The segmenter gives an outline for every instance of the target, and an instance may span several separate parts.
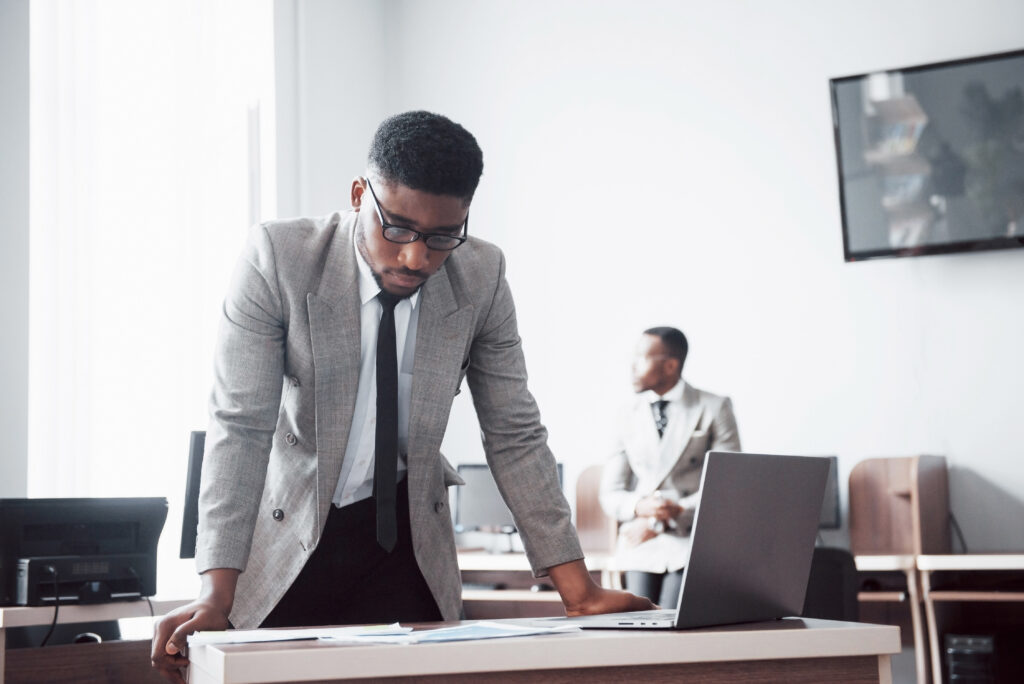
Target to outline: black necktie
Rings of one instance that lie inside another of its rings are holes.
[[[666,412],[666,408],[669,402],[666,400],[660,400],[652,403],[652,409],[656,426],[658,431],[659,437],[663,436],[664,431],[667,425],[668,419]]]
[[[383,309],[378,332],[376,364],[377,388],[374,481],[374,496],[376,501],[377,535],[378,544],[389,553],[394,548],[397,536],[396,509],[396,477],[398,453],[398,379],[394,309],[401,297],[382,291],[377,295]]]

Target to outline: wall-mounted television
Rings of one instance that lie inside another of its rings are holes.
[[[868,259],[1024,247],[1024,50],[1017,51],[834,78],[830,80],[834,134],[839,179],[845,261],[850,262]]]

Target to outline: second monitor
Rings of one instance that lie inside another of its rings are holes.
[[[466,484],[456,488],[455,519],[454,523],[456,532],[478,531],[510,534],[516,531],[514,520],[499,491],[487,464],[459,464],[456,469]],[[557,468],[560,487],[563,483],[563,466],[558,462]]]

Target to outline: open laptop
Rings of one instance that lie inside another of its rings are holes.
[[[798,615],[802,611],[830,464],[826,457],[768,455],[708,451],[701,476],[701,494],[692,529],[690,558],[685,568],[676,610],[655,610],[555,619],[585,628],[632,629],[677,629],[760,621]]]

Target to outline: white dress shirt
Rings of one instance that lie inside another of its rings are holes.
[[[342,468],[332,501],[337,506],[341,507],[371,497],[373,493],[377,390],[376,375],[376,347],[382,307],[376,297],[381,291],[370,268],[359,251],[353,234],[353,246],[359,271],[359,293],[361,304],[361,362],[355,407]],[[419,291],[397,303],[394,313],[395,320],[398,370],[398,440],[399,456],[396,479],[400,481],[405,475],[412,376],[415,353]]]
[[[682,399],[685,385],[681,377],[674,386],[663,395],[659,395],[651,389],[646,391],[641,395],[651,407],[651,418],[653,423],[655,412],[654,404],[659,401],[667,401],[665,408],[665,415],[667,420],[665,430],[675,420],[679,420],[683,412]],[[666,524],[651,518],[651,528],[660,534],[665,530]],[[661,458],[660,452],[650,452],[649,457],[651,468],[656,468]],[[679,497],[676,493],[669,491],[664,494],[660,491],[656,494],[675,500]],[[669,520],[667,526],[672,529],[676,528],[675,520]]]
[[[681,377],[674,386],[663,395],[659,395],[651,389],[641,393],[641,397],[647,401],[651,406],[652,423],[654,420],[655,410],[653,405],[658,401],[663,400],[669,402],[665,407],[665,414],[667,419],[666,430],[668,425],[671,425],[673,420],[677,420],[683,412],[683,396],[685,384]]]

